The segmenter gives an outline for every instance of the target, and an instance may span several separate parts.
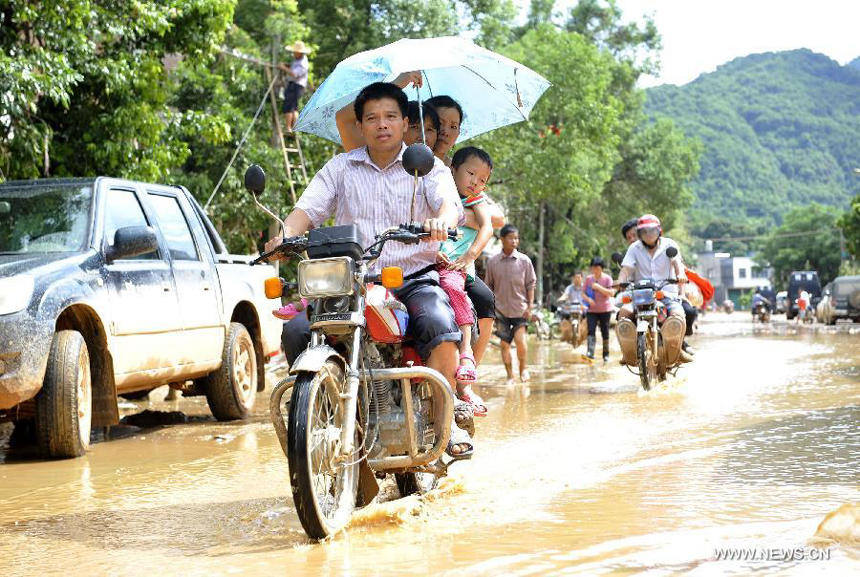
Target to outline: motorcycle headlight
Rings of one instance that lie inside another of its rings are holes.
[[[649,304],[654,301],[655,295],[655,290],[648,288],[650,289],[637,289],[633,291],[633,303],[636,305],[642,305]]]
[[[34,288],[34,278],[29,275],[19,275],[11,277],[0,279],[0,315],[10,314],[18,312],[26,307],[30,302]]]
[[[353,267],[352,260],[347,257],[335,257],[330,259],[307,260],[299,263],[298,272],[298,282],[299,292],[302,297],[311,298],[351,295],[353,291]]]

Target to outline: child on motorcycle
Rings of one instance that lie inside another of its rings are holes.
[[[472,349],[472,325],[475,320],[471,303],[465,289],[466,278],[475,276],[474,262],[494,234],[487,203],[483,192],[491,173],[493,165],[489,154],[479,148],[470,146],[458,150],[453,157],[451,168],[463,208],[473,210],[479,228],[460,227],[462,236],[458,241],[445,241],[440,249],[438,270],[441,285],[448,297],[455,314],[455,321],[463,335],[459,348],[459,364],[456,374],[458,398],[474,406],[474,416],[485,416],[488,411],[482,400],[470,388],[477,380],[477,365]]]

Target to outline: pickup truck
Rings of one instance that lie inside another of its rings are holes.
[[[230,255],[208,217],[185,187],[160,185],[102,177],[19,181],[0,183],[0,422],[34,419],[37,441],[43,456],[57,458],[83,456],[89,446],[91,428],[115,425],[119,419],[117,396],[140,394],[166,384],[183,391],[183,395],[205,394],[213,415],[220,420],[243,419],[253,407],[256,393],[265,388],[263,361],[278,352],[282,323],[269,312],[280,304],[264,295],[264,281],[271,268],[249,266],[250,257]]]

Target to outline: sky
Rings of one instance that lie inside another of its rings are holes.
[[[693,80],[703,73],[712,72],[719,65],[738,57],[754,53],[808,48],[828,56],[843,65],[860,55],[860,0],[616,0],[626,20],[639,21],[644,14],[651,15],[663,38],[662,69],[659,77],[643,77],[639,83],[642,88],[666,83],[683,84]],[[566,12],[576,0],[560,0],[555,7]],[[515,0],[526,12],[530,0]]]

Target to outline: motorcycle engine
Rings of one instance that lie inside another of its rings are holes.
[[[403,390],[398,382],[390,381],[373,381],[368,413],[370,440],[367,447],[372,447],[369,454],[371,459],[408,454],[409,444],[405,405],[402,398]],[[428,444],[432,445],[433,435],[432,408],[432,399],[427,395],[428,387],[420,384],[412,386],[413,417],[416,436],[414,442],[419,449]],[[371,369],[386,366],[384,359],[386,351],[381,351],[373,344],[373,351],[369,350],[365,361],[371,364]]]

